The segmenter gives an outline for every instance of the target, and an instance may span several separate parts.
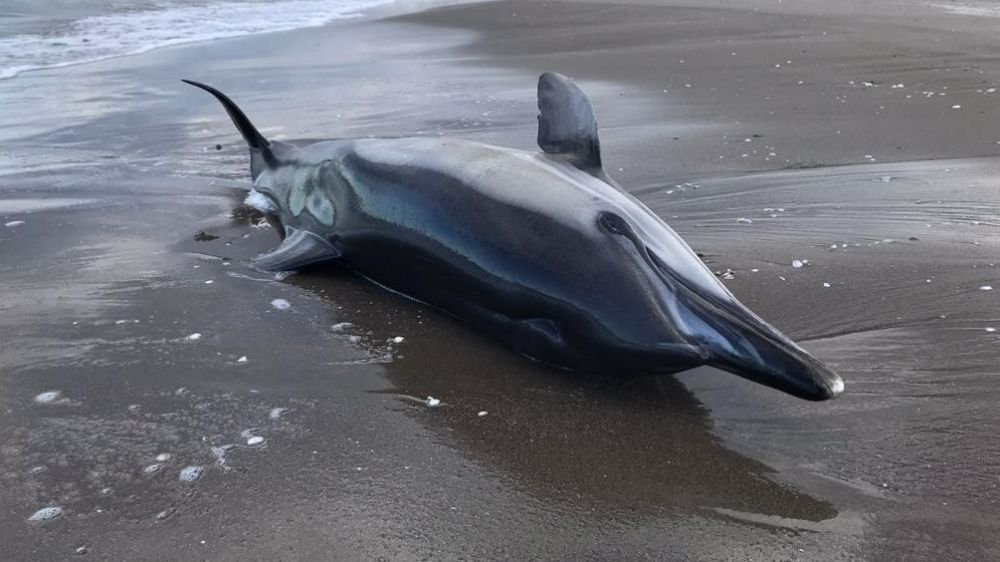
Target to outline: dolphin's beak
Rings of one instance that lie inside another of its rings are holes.
[[[738,303],[715,303],[697,296],[689,311],[696,319],[688,317],[688,325],[693,326],[698,345],[707,352],[710,358],[708,364],[742,377],[804,399],[820,401],[838,397],[845,385],[839,376],[789,339]]]
[[[724,303],[685,287],[677,293],[679,318],[692,342],[708,354],[708,364],[761,384],[774,388],[803,399],[820,401],[835,398],[843,391],[844,383],[839,376],[789,339],[734,300]]]
[[[708,358],[705,363],[744,378],[804,399],[819,401],[838,397],[845,385],[839,376],[741,304],[723,288],[722,292],[705,290],[696,283],[687,280],[669,267],[631,231],[625,233],[645,257],[651,269],[664,284],[668,314],[672,317],[670,322],[683,333],[687,344],[698,348]]]

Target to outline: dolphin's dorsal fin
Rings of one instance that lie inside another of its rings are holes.
[[[265,271],[289,271],[313,264],[338,258],[341,254],[333,245],[314,233],[300,229],[286,228],[287,235],[279,246],[275,250],[257,257],[252,261],[255,268]]]
[[[545,153],[564,157],[576,167],[593,174],[599,173],[603,176],[597,125],[592,106],[584,93],[564,75],[548,71],[538,78],[538,104],[539,112],[538,145]]]
[[[228,114],[250,148],[253,167],[255,157],[260,157],[267,166],[272,167],[278,163],[271,143],[260,133],[241,109],[227,96],[220,91],[206,84],[186,79],[181,80],[186,83],[206,91],[211,94],[221,103]],[[256,171],[253,176],[256,177]]]

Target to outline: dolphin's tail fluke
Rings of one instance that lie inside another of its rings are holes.
[[[240,108],[227,96],[211,86],[191,80],[181,79],[186,83],[204,90],[213,95],[223,106],[240,132],[252,151],[258,151],[269,164],[274,161],[270,142],[259,132]]]

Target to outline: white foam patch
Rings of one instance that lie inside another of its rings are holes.
[[[53,390],[40,393],[34,397],[34,402],[38,404],[53,404],[58,402],[62,397],[61,392],[57,390]]]
[[[43,33],[14,35],[0,39],[0,78],[8,78],[29,70],[60,67],[144,52],[158,48],[179,44],[323,25],[334,20],[355,17],[359,10],[387,4],[390,0],[283,0],[264,2],[223,1],[185,6],[166,2],[147,10],[125,10],[110,14],[83,18]]]
[[[44,522],[53,519],[62,515],[63,509],[58,506],[50,506],[38,510],[27,519],[31,522]]]
[[[22,220],[14,220],[16,221],[5,222],[5,227],[9,228],[13,228],[26,224],[26,222]]]
[[[269,418],[273,420],[280,419],[283,414],[287,411],[287,408],[275,407],[270,410],[269,414]]]
[[[200,479],[204,473],[204,467],[192,465],[193,466],[188,466],[181,470],[179,476],[179,480],[185,482],[191,482]]]
[[[271,306],[278,310],[285,310],[291,308],[291,304],[285,299],[278,298],[271,301]]]

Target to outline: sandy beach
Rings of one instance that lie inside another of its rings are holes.
[[[1000,84],[999,11],[994,3],[698,1],[547,2],[504,0],[453,6],[402,4],[322,26],[181,45],[85,64],[27,72],[0,81],[0,539],[8,560],[988,560],[1000,557],[1000,443],[996,438],[1000,346]],[[743,302],[843,375],[847,390],[834,402],[808,403],[718,371],[700,369],[674,377],[621,380],[563,373],[532,364],[440,312],[411,302],[335,267],[316,268],[279,280],[248,267],[250,258],[275,246],[279,236],[242,203],[250,182],[246,147],[217,102],[179,80],[205,80],[231,95],[270,139],[289,140],[374,136],[449,136],[526,149],[536,146],[536,75],[550,69],[572,76],[594,101],[607,171],[680,233]]]

